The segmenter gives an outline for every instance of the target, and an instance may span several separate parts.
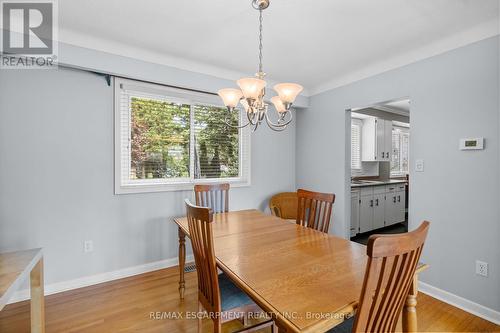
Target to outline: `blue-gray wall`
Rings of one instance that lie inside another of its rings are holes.
[[[38,247],[43,247],[45,255],[46,283],[59,282],[171,258],[177,257],[177,230],[171,221],[171,217],[184,215],[183,199],[192,196],[190,192],[171,192],[140,194],[114,195],[113,110],[113,87],[108,87],[102,77],[78,70],[61,69],[57,70],[0,70],[0,252]],[[269,196],[277,192],[295,190],[295,126],[276,134],[263,125],[252,137],[251,186],[231,189],[230,209],[257,208],[264,210]],[[113,72],[148,80],[214,91],[234,83],[227,80],[83,49],[64,47],[59,55],[69,64],[100,68],[107,67]],[[94,240],[94,251],[85,255],[83,251],[83,240]]]
[[[297,186],[334,192],[338,195],[335,208],[333,233],[346,236],[350,216],[349,157],[346,123],[346,109],[367,106],[380,102],[408,96],[411,100],[411,126],[410,159],[412,170],[410,180],[410,229],[416,228],[422,220],[426,219],[432,222],[422,261],[430,264],[430,269],[421,276],[424,282],[495,310],[500,311],[500,262],[499,105],[499,38],[495,37],[462,48],[310,97],[310,108],[298,114],[296,163],[297,173]],[[459,139],[465,137],[486,137],[486,149],[481,151],[458,151]],[[489,262],[489,278],[475,275],[475,259]],[[425,172],[413,172],[415,159],[425,159]]]

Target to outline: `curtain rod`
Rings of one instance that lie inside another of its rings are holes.
[[[90,73],[104,77],[106,81],[108,86],[111,86],[111,77],[116,77],[120,78],[133,80],[146,83],[151,83],[171,88],[174,88],[193,92],[214,95],[219,95],[216,93],[202,90],[171,85],[159,82],[151,81],[140,79],[135,78],[127,76],[111,74],[97,71],[81,67],[69,65],[68,64],[58,63],[57,66],[68,69],[78,70]],[[11,54],[3,52],[0,52],[0,54],[9,57],[16,57],[16,55]]]
[[[111,86],[111,77],[114,77],[133,80],[145,83],[151,83],[171,88],[179,89],[192,92],[207,94],[213,95],[217,96],[217,93],[196,89],[183,87],[179,86],[171,85],[159,82],[145,80],[143,79],[139,79],[127,76],[110,74],[80,67],[63,64],[58,64],[58,66],[64,68],[69,69],[78,70],[94,74],[99,76],[103,76],[106,81],[108,86]]]

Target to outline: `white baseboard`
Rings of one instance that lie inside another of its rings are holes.
[[[44,294],[49,295],[71,290],[89,286],[101,283],[128,277],[145,273],[178,265],[178,258],[173,258],[159,261],[108,272],[66,281],[63,281],[51,284],[45,286]],[[23,289],[25,290],[20,290],[14,293],[12,297],[8,302],[9,304],[30,299],[29,289]],[[186,262],[194,261],[193,255],[188,255],[186,258]]]
[[[423,282],[419,282],[419,291],[465,311],[475,315],[498,325],[500,325],[500,312],[494,310],[456,295]]]

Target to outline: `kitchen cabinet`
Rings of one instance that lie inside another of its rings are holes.
[[[385,206],[385,226],[394,225],[392,224],[403,222],[405,219],[405,184],[397,184],[393,185],[387,186]]]
[[[373,195],[369,196],[361,196],[359,208],[359,232],[362,233],[367,232],[373,229]]]
[[[373,216],[372,229],[377,229],[381,228],[385,226],[385,195],[386,194],[383,193],[379,194],[374,194],[373,199],[374,203],[373,204]]]
[[[359,231],[359,222],[360,218],[359,218],[360,196],[360,191],[358,190],[352,190],[351,193],[351,223],[350,236],[352,237],[356,235]]]
[[[358,233],[362,233],[405,221],[405,204],[406,200],[405,191],[405,185],[402,183],[376,186],[369,186],[352,189],[351,194],[351,238]]]
[[[371,117],[369,118],[363,119],[363,123],[361,137],[361,158],[363,162],[376,161],[390,161],[390,153],[392,150],[392,121],[386,120],[379,118]]]

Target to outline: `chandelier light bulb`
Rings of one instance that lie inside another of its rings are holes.
[[[285,112],[287,111],[285,106],[281,100],[279,96],[275,96],[271,98],[271,102],[272,102],[276,110],[280,113]]]
[[[249,99],[256,100],[258,99],[262,91],[265,87],[266,85],[266,81],[257,78],[247,77],[248,78],[243,78],[238,80],[237,83],[241,90],[245,99]]]
[[[293,103],[298,95],[303,89],[301,85],[293,83],[282,83],[274,86],[274,89],[278,94],[281,100],[284,104],[289,104]]]
[[[222,89],[218,91],[218,95],[222,98],[224,105],[229,108],[235,108],[238,104],[243,95],[241,91],[239,89],[227,88],[226,89]]]

